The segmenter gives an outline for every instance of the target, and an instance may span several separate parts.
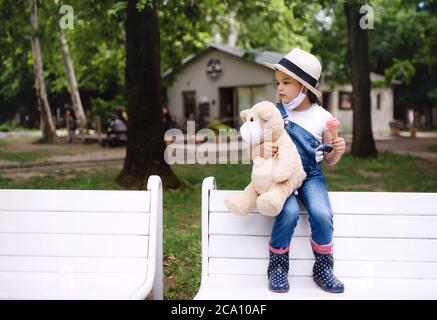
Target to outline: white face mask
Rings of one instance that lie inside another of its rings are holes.
[[[262,139],[263,141],[264,132],[265,126],[266,128],[267,122],[264,127],[264,128],[261,128],[260,124],[259,119],[256,119],[258,120],[245,122],[241,127],[240,129],[240,133],[244,141],[252,145],[261,143]]]
[[[304,87],[303,85],[298,95],[288,103],[284,104],[285,107],[290,111],[294,110],[296,108],[302,103],[306,96],[306,93],[303,92]]]

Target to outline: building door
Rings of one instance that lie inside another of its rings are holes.
[[[235,91],[233,87],[228,88],[219,88],[220,102],[220,118],[223,123],[231,127],[235,128],[238,124],[238,119],[235,118],[239,116],[236,111],[235,97]]]
[[[190,120],[196,120],[196,92],[194,91],[184,91],[182,92],[183,98],[183,104],[185,121]]]
[[[325,91],[323,91],[322,94],[322,107],[328,111],[331,112],[330,109],[330,104],[331,92]]]

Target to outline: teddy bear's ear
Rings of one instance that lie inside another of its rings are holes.
[[[246,121],[247,113],[248,115],[249,110],[245,109],[247,110],[243,110],[240,112],[240,116],[243,121]]]
[[[270,109],[265,109],[260,112],[259,117],[264,120],[269,121],[273,116],[273,111]]]

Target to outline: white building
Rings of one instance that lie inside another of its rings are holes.
[[[241,110],[248,108],[260,101],[267,100],[274,102],[279,101],[273,84],[274,72],[263,64],[267,62],[276,63],[282,58],[283,54],[267,51],[254,53],[248,52],[241,48],[215,44],[212,44],[200,54],[188,57],[183,62],[182,71],[177,75],[173,84],[167,88],[168,104],[169,111],[179,127],[184,128],[187,120],[196,120],[200,128],[204,127],[209,121],[218,120],[238,129],[240,123],[239,114]],[[331,88],[325,85],[322,80],[318,88],[323,92],[323,100],[322,105],[341,121],[341,133],[352,133],[352,111],[351,84],[344,85]],[[374,135],[389,135],[389,123],[393,117],[393,90],[392,86],[373,88],[371,92],[372,110],[372,126]],[[383,76],[371,73],[371,81],[383,81]],[[166,76],[173,71],[169,70],[163,75]]]

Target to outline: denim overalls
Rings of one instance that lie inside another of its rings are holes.
[[[333,146],[329,144],[323,144],[309,132],[297,124],[287,119],[288,115],[282,103],[278,103],[278,107],[285,122],[284,126],[286,131],[289,135],[296,146],[301,158],[303,166],[307,176],[302,185],[298,190],[298,195],[292,194],[286,201],[281,211],[274,221],[271,234],[271,240],[270,245],[274,248],[288,248],[290,244],[291,238],[298,221],[300,209],[298,205],[297,198],[303,203],[308,212],[312,235],[312,241],[317,245],[323,246],[332,243],[333,227],[333,215],[329,199],[324,176],[322,172],[320,163],[316,159],[323,156],[323,152],[330,152]]]

